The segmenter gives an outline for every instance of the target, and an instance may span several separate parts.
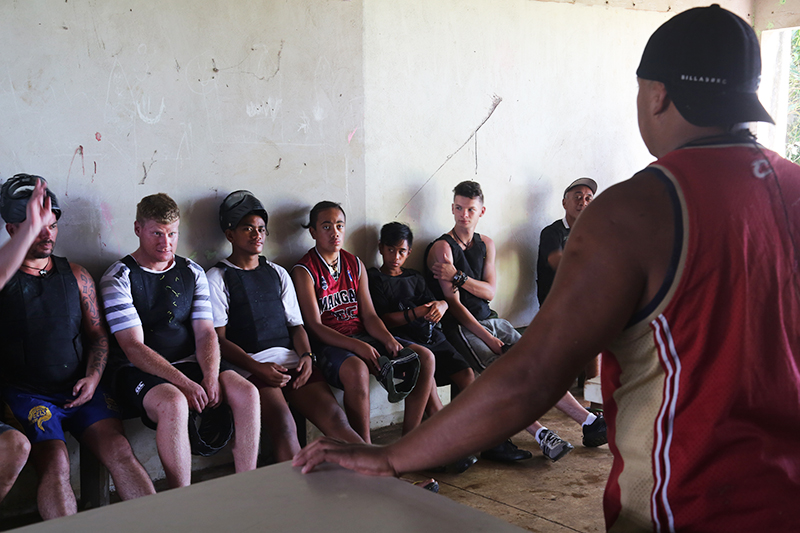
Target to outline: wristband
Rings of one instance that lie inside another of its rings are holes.
[[[452,285],[453,283],[454,288],[460,288],[467,281],[468,277],[463,271],[459,270],[452,280]]]
[[[313,367],[314,366],[316,366],[317,362],[317,358],[315,354],[312,352],[306,352],[301,355],[301,358],[307,356],[311,359]]]

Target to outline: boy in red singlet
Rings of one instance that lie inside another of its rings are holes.
[[[433,376],[435,368],[434,356],[428,349],[407,341],[401,342],[390,334],[374,310],[366,277],[361,281],[365,268],[358,258],[342,249],[345,234],[346,216],[340,204],[324,201],[315,205],[310,214],[308,229],[316,244],[292,269],[292,275],[304,321],[312,336],[314,351],[318,354],[320,367],[328,383],[343,390],[345,409],[351,426],[366,442],[370,442],[369,423],[369,373],[377,374],[379,370],[378,359],[382,354],[393,358],[406,345],[420,356],[420,373],[415,387],[405,400],[403,435],[420,425],[427,403],[432,401],[433,411],[441,410],[441,404],[435,390]]]

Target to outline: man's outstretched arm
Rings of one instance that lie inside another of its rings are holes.
[[[579,370],[622,331],[632,314],[652,299],[664,278],[670,255],[673,236],[671,206],[664,187],[653,178],[645,176],[609,189],[594,201],[575,226],[554,282],[552,293],[519,342],[448,406],[398,442],[384,448],[345,447],[329,440],[319,440],[299,453],[294,462],[307,472],[322,461],[335,462],[364,473],[391,475],[446,463],[497,443],[527,426],[542,415],[560,399]]]

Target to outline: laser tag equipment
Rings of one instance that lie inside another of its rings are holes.
[[[417,382],[420,370],[420,363],[418,354],[409,348],[404,348],[398,352],[398,356],[394,359],[390,359],[385,356],[380,356],[378,359],[380,370],[377,377],[379,382],[388,392],[388,398],[390,403],[396,403],[406,398],[413,390]]]

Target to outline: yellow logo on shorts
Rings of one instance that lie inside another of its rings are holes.
[[[38,428],[42,431],[44,431],[43,423],[51,419],[52,415],[48,407],[39,405],[33,408],[29,411],[28,418],[29,422],[35,422]]]
[[[104,393],[104,397],[106,405],[107,408],[112,411],[119,413],[120,411],[119,407],[115,399]]]

